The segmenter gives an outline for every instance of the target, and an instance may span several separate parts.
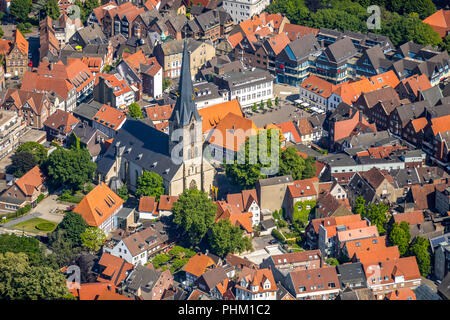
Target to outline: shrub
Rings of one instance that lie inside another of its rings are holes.
[[[45,197],[46,196],[42,193],[38,196],[37,201],[37,203],[40,203]]]
[[[35,228],[41,231],[51,231],[55,228],[56,224],[51,222],[43,222],[36,225]]]

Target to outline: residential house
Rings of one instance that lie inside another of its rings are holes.
[[[99,282],[106,283],[110,284],[115,287],[120,287],[123,282],[134,269],[134,265],[128,262],[124,259],[117,257],[106,252],[103,252],[97,266],[98,275],[97,280]]]
[[[438,33],[441,37],[441,38],[445,38],[449,33],[450,35],[450,10],[446,9],[441,9],[435,12],[431,15],[424,19],[423,22],[431,26],[432,29]]]
[[[182,54],[185,40],[171,40],[157,45],[154,50],[154,55],[163,69],[163,78],[168,78],[172,79],[180,77],[182,62]],[[190,52],[190,73],[192,77],[196,75],[198,71],[204,64],[215,56],[215,50],[213,46],[207,42],[202,42],[187,38],[186,43]]]
[[[6,188],[2,192],[0,198],[0,210],[5,211],[14,211],[26,205],[30,205],[32,207],[36,207],[38,196],[42,193],[46,193],[47,190],[44,184],[45,180],[45,176],[39,168],[38,166],[35,166],[20,178],[13,181],[11,185],[7,185]]]
[[[184,283],[186,287],[192,286],[196,280],[209,270],[216,268],[217,266],[216,262],[212,258],[206,254],[199,253],[194,256],[190,258],[186,265],[182,268],[186,273],[186,279]]]
[[[161,271],[157,271],[147,266],[137,265],[127,278],[125,281],[123,290],[125,295],[140,300],[161,300],[166,290],[169,290],[173,285],[173,276],[170,272],[170,270]]]
[[[131,263],[136,266],[141,265],[145,265],[151,257],[159,253],[168,247],[168,243],[169,239],[165,231],[159,231],[152,227],[148,227],[134,233],[128,235],[126,234],[122,237],[114,238],[103,247],[103,251],[124,259],[129,263]]]
[[[289,175],[285,176],[275,177],[257,180],[256,188],[258,196],[258,202],[260,206],[262,214],[264,210],[272,211],[279,210],[283,205],[287,188],[294,182],[292,176]]]
[[[364,273],[363,265],[359,262],[355,263],[347,263],[339,265],[337,267],[338,278],[340,282],[340,286],[342,289],[349,288],[353,290],[359,290],[367,288],[367,280]]]
[[[106,140],[108,140],[108,136],[99,130],[95,129],[84,122],[80,121],[73,129],[72,132],[76,137],[80,139],[80,145],[86,147],[90,154],[92,161],[95,161],[106,151],[107,147]],[[116,189],[112,191],[117,191]]]
[[[225,219],[230,221],[232,225],[240,227],[244,231],[244,235],[249,236],[253,235],[253,221],[251,212],[244,211],[236,206],[228,203],[224,201],[217,201],[217,214],[215,220],[217,222]]]
[[[334,300],[339,293],[341,287],[337,272],[335,267],[324,267],[320,268],[295,271],[290,272],[286,281],[286,287],[294,297],[295,297],[299,300]]]
[[[52,102],[50,96],[45,92],[38,92],[31,90],[13,89],[11,88],[7,90],[2,103],[2,109],[14,111],[26,122],[28,126],[41,129],[48,117],[52,115],[55,111],[55,106]]]
[[[80,121],[70,113],[59,109],[44,121],[43,125],[44,129],[47,133],[47,140],[51,141],[55,139],[64,143],[70,134]]]
[[[376,296],[378,300],[383,299],[387,293],[388,294],[394,291],[398,288],[409,288],[413,290],[421,284],[421,277],[415,257],[404,257],[406,258],[401,258],[391,261],[385,261],[374,264],[363,264],[368,286]]]
[[[307,211],[313,208],[315,202],[308,202],[310,201],[314,201],[317,199],[318,191],[318,185],[319,179],[314,177],[309,179],[301,180],[294,181],[293,184],[287,186],[286,195],[286,201],[285,206],[287,215],[291,221],[294,221],[294,211],[301,210],[304,205]]]
[[[252,225],[254,226],[259,224],[261,220],[261,210],[258,204],[258,199],[256,189],[249,190],[242,190],[241,193],[227,194],[226,202],[231,205],[235,206],[244,212],[252,212]]]
[[[223,3],[223,8],[229,13],[232,18],[234,22],[239,23],[248,19],[254,19],[256,14],[256,18],[260,18],[257,16],[271,3],[266,0],[253,0],[249,2],[245,2],[240,0],[225,0]]]
[[[133,91],[124,79],[119,73],[109,74],[99,73],[96,79],[96,83],[94,89],[94,98],[95,100],[104,104],[108,104],[117,109],[123,109],[128,106],[135,101],[135,94]]]
[[[12,111],[5,111],[1,110],[0,113],[0,159],[3,159],[19,146],[22,137],[28,130],[27,125],[17,113]]]
[[[235,285],[236,295],[236,300],[276,300],[276,295],[278,288],[275,281],[271,270],[266,268],[262,269],[259,269],[244,267]]]
[[[13,77],[22,78],[28,69],[28,63],[29,59],[28,56],[29,44],[20,31],[17,28],[14,32],[14,37],[9,49],[6,53],[5,58],[6,73],[11,75]]]

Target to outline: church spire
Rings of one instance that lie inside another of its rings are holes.
[[[188,47],[186,39],[184,41],[184,46],[181,73],[179,83],[179,96],[169,121],[175,121],[179,127],[183,127],[187,125],[191,122],[193,116],[197,121],[201,121],[200,116],[193,100],[193,86],[191,77],[190,66],[190,54],[187,47]]]

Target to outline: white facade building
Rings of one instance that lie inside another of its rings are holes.
[[[270,4],[270,0],[225,0],[223,3],[223,7],[231,16],[235,23],[239,23],[243,21],[251,18],[251,17],[260,13]]]

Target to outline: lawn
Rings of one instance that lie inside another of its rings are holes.
[[[11,227],[11,228],[19,230],[21,230],[29,232],[43,232],[48,233],[52,231],[56,228],[57,225],[58,224],[44,219],[38,218],[32,218],[32,219],[19,223]]]

